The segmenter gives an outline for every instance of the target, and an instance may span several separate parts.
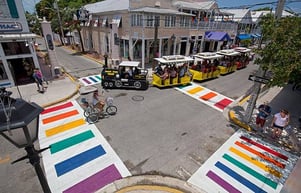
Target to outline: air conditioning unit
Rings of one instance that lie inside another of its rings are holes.
[[[158,1],[155,3],[155,7],[160,7],[161,5],[160,6],[160,1]]]

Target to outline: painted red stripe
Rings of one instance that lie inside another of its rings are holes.
[[[226,98],[220,101],[213,106],[215,106],[223,110],[223,109],[233,102],[233,101],[230,100]]]
[[[48,108],[44,110],[41,114],[45,114],[56,111],[66,108],[71,107],[73,106],[72,102],[69,102],[67,103],[53,107]]]
[[[278,152],[277,152],[274,150],[267,147],[252,140],[246,137],[242,136],[240,138],[245,141],[262,149],[278,157],[287,161],[288,159],[288,157]]]

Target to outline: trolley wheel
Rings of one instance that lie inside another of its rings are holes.
[[[134,86],[136,89],[140,89],[142,85],[141,86],[141,82],[137,81],[134,82]]]
[[[118,88],[122,87],[122,82],[119,80],[118,79],[115,83],[115,86]]]
[[[98,113],[93,113],[89,115],[86,119],[88,123],[92,124],[98,121],[99,117],[98,118]]]
[[[117,112],[117,107],[115,106],[109,106],[106,108],[106,112],[110,115],[115,115]]]
[[[104,87],[107,88],[108,88],[109,84],[106,80],[103,84]]]
[[[114,85],[113,82],[109,82],[108,84],[111,89]]]

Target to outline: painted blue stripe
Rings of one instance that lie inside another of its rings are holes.
[[[96,78],[90,77],[88,78],[91,79],[94,83],[95,81],[95,83],[99,81],[95,79]]]
[[[93,148],[79,154],[55,165],[55,169],[58,177],[81,166],[82,165],[91,161],[105,154],[106,153],[102,146],[100,145]]]
[[[215,165],[217,167],[235,179],[239,182],[247,187],[254,192],[266,193],[266,191],[265,191],[253,183],[251,182],[247,179],[237,173],[225,165],[218,161]]]

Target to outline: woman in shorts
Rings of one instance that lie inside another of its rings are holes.
[[[273,138],[279,138],[281,135],[284,128],[288,125],[289,121],[289,115],[288,111],[283,109],[279,113],[275,114],[271,124],[271,126],[273,129],[272,139]]]

